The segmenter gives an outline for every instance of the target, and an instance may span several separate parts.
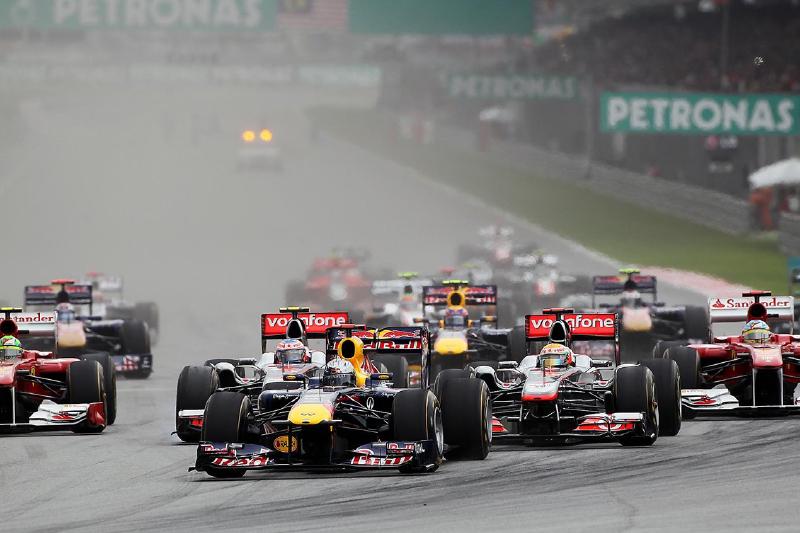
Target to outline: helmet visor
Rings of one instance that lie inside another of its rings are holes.
[[[751,344],[762,344],[767,342],[770,338],[771,334],[769,330],[762,329],[752,329],[744,332],[743,335],[744,341]]]
[[[0,346],[0,359],[4,360],[8,360],[17,358],[22,355],[22,349],[17,346]]]
[[[540,356],[541,366],[542,368],[546,368],[563,367],[567,366],[567,356],[560,354],[548,354]]]
[[[296,349],[289,349],[281,350],[277,351],[276,355],[278,360],[285,364],[300,363],[304,362],[305,357],[306,353],[305,349],[300,348]]]

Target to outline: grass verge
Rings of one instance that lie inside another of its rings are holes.
[[[774,239],[732,236],[703,226],[596,193],[572,183],[519,171],[476,152],[461,151],[437,144],[426,146],[396,140],[394,123],[387,117],[372,111],[346,109],[316,108],[309,110],[310,119],[320,128],[394,161],[412,167],[432,179],[479,197],[498,207],[625,263],[676,268],[717,276],[728,281],[782,293],[786,292],[786,258],[779,250]]]

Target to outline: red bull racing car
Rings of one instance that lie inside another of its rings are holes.
[[[255,402],[242,392],[220,391],[211,396],[205,408],[205,422],[194,468],[216,477],[240,477],[248,470],[281,469],[398,469],[402,472],[431,472],[438,468],[445,454],[458,448],[463,458],[483,459],[488,453],[491,439],[490,424],[491,410],[486,386],[477,379],[455,379],[439,385],[443,396],[437,397],[427,386],[428,331],[423,327],[405,327],[385,328],[376,332],[352,324],[328,331],[328,350],[336,353],[326,365],[321,377],[303,378],[307,383],[303,388],[264,389]],[[415,389],[399,389],[391,386],[391,374],[376,372],[369,362],[370,353],[416,354],[423,359],[423,386]]]

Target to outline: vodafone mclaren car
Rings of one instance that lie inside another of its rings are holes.
[[[527,442],[531,444],[559,442],[572,443],[609,438],[624,445],[652,445],[659,435],[677,435],[681,426],[680,384],[677,365],[667,360],[650,360],[637,364],[620,364],[619,352],[610,360],[593,359],[586,355],[563,350],[575,341],[617,341],[619,329],[617,317],[614,313],[575,313],[567,309],[545,309],[541,315],[530,315],[525,318],[527,340],[532,347],[550,342],[540,353],[525,357],[521,363],[502,362],[495,367],[486,365],[473,367],[476,375],[485,381],[490,388],[494,413],[493,430],[495,439]],[[554,360],[550,354],[562,352],[573,360]]]
[[[80,360],[76,358],[58,357],[53,353],[26,349],[24,344],[15,343],[16,338],[28,339],[40,334],[50,334],[56,323],[55,313],[24,313],[18,308],[1,308],[0,312],[5,316],[0,322],[0,331],[3,341],[0,351],[0,432],[6,433],[48,430],[67,430],[79,433],[101,433],[113,420],[116,409],[116,389],[106,389],[106,382],[115,386],[114,371],[107,356]],[[107,380],[104,374],[104,369],[111,373]]]
[[[800,403],[794,396],[795,389],[800,380],[800,337],[790,334],[770,333],[768,324],[783,321],[793,323],[794,299],[788,296],[773,296],[767,291],[745,292],[741,298],[709,298],[709,310],[712,323],[729,322],[744,322],[755,327],[753,333],[733,336],[714,337],[711,343],[668,347],[662,357],[676,362],[681,370],[683,412],[686,417],[709,415],[730,416],[766,416],[800,414]]]
[[[621,324],[620,340],[623,357],[627,360],[649,355],[658,341],[704,342],[709,337],[709,321],[707,311],[702,306],[669,306],[657,301],[657,281],[655,276],[641,275],[637,268],[620,269],[620,276],[593,276],[592,307],[619,313]],[[597,303],[597,296],[620,296],[619,301],[612,303]],[[644,295],[651,295],[650,301],[645,300]]]
[[[105,319],[135,320],[146,324],[151,340],[151,344],[155,344],[160,330],[160,323],[157,303],[148,301],[138,302],[130,302],[124,298],[122,277],[106,275],[98,272],[89,272],[80,283],[86,285],[92,285],[93,307],[94,314]]]
[[[434,376],[446,369],[462,369],[466,364],[482,360],[503,360],[507,358],[509,329],[496,329],[496,316],[483,314],[483,309],[488,308],[494,310],[497,304],[497,287],[493,285],[471,285],[465,280],[446,280],[440,285],[423,287],[423,307],[427,321],[437,326],[432,329],[433,348],[431,359],[431,368]],[[474,314],[477,318],[470,318],[470,313]]]
[[[310,378],[319,376],[326,361],[325,352],[311,350],[308,345],[309,339],[324,339],[327,328],[347,323],[349,315],[345,312],[310,313],[308,308],[289,307],[280,309],[278,313],[261,314],[261,331],[262,355],[258,358],[230,358],[208,359],[204,365],[185,366],[178,379],[176,406],[176,435],[185,442],[198,442],[204,422],[204,408],[209,397],[218,390],[241,392],[256,402],[262,390],[304,387]],[[273,341],[280,341],[270,352],[267,345]]]
[[[27,311],[40,310],[49,312],[56,308],[57,322],[52,334],[40,336],[33,339],[35,349],[54,352],[61,356],[82,358],[91,353],[110,354],[117,373],[132,378],[146,378],[151,374],[153,357],[151,352],[149,332],[145,323],[137,320],[106,319],[93,315],[93,286],[75,284],[73,280],[60,279],[52,281],[50,285],[25,286],[25,307]]]
[[[195,469],[216,477],[240,477],[248,470],[279,469],[398,469],[402,472],[430,472],[437,469],[445,455],[459,453],[462,458],[483,459],[489,452],[491,408],[485,383],[475,379],[453,379],[438,384],[439,396],[427,388],[428,331],[423,327],[399,327],[379,329],[376,334],[355,335],[356,326],[347,325],[329,330],[328,349],[337,353],[326,365],[321,377],[311,379],[305,388],[262,391],[256,403],[240,392],[220,391],[211,396],[206,406],[202,440],[198,447]],[[375,372],[369,358],[371,352],[389,354],[415,354],[423,359],[423,382],[420,388],[400,389],[391,386],[391,374]]]

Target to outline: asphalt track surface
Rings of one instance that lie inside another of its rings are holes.
[[[217,480],[188,471],[196,450],[172,437],[176,378],[183,365],[222,355],[251,355],[259,351],[258,314],[283,304],[283,283],[302,273],[313,257],[340,243],[370,246],[374,262],[402,269],[433,270],[451,261],[455,243],[470,238],[477,226],[498,221],[496,213],[429,185],[417,174],[331,139],[312,144],[298,112],[297,96],[271,98],[271,112],[289,133],[287,167],[284,175],[234,173],[237,134],[265,103],[263,94],[224,100],[211,93],[184,98],[174,93],[144,96],[132,92],[112,98],[45,96],[26,105],[24,144],[5,160],[1,186],[6,247],[17,253],[4,263],[0,296],[11,301],[26,283],[93,269],[124,274],[132,297],[158,299],[162,313],[162,336],[155,350],[155,373],[146,381],[120,381],[118,423],[99,436],[44,434],[1,437],[2,531],[64,531],[213,530],[326,531],[625,530],[797,530],[796,484],[800,422],[793,420],[687,421],[679,437],[659,439],[651,448],[624,448],[615,444],[558,448],[496,447],[485,461],[446,464],[433,475],[403,476],[392,472],[331,474],[251,473],[239,480]],[[518,236],[540,242],[578,272],[610,272],[613,266],[596,256],[532,228],[518,226]],[[667,287],[662,292],[667,302],[702,303],[701,296]],[[196,129],[211,116],[216,125]]]

